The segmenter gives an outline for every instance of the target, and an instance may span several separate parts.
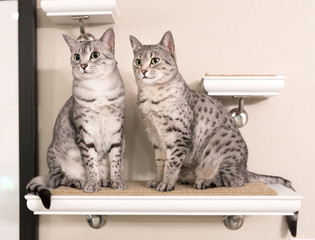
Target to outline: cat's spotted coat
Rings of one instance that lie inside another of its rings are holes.
[[[113,188],[124,189],[126,185],[121,176],[122,160],[124,156],[125,142],[123,130],[124,114],[124,88],[114,55],[114,45],[115,39],[113,29],[108,29],[99,40],[79,42],[66,35],[63,35],[71,50],[71,59],[73,78],[73,94],[65,104],[58,115],[54,128],[53,139],[47,151],[47,162],[49,169],[49,175],[36,177],[27,186],[27,190],[40,196],[45,206],[49,209],[50,203],[50,193],[47,187],[55,188],[61,185],[82,189],[86,192],[93,192],[98,190],[101,186],[105,187],[109,186]]]

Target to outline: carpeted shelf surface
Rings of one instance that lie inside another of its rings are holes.
[[[128,181],[127,184],[127,189],[123,190],[115,190],[111,188],[102,188],[98,191],[93,193],[86,193],[81,190],[73,188],[62,186],[52,190],[52,195],[75,195],[98,196],[259,196],[257,195],[265,196],[276,195],[278,193],[265,184],[260,182],[254,182],[245,184],[245,186],[241,187],[229,187],[213,188],[202,190],[198,190],[193,187],[193,185],[187,185],[177,184],[174,190],[170,192],[159,192],[154,189],[146,187],[146,182],[140,181]]]

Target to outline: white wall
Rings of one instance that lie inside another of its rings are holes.
[[[0,79],[0,151],[0,239],[10,239],[15,240],[19,239],[19,161],[18,108],[18,23],[17,19],[13,19],[12,15],[17,12],[17,1],[0,1],[0,11],[1,33],[0,43],[1,47],[0,64],[1,68]]]
[[[126,89],[126,114],[127,158],[124,171],[125,178],[147,180],[154,175],[154,164],[152,147],[144,133],[142,123],[136,113],[136,87],[132,70],[132,52],[129,41],[129,33],[135,36],[144,43],[158,43],[165,31],[171,30],[175,39],[178,64],[181,73],[191,87],[197,89],[201,83],[201,78],[206,72],[216,74],[275,74],[287,76],[286,86],[279,96],[266,100],[247,100],[245,106],[250,118],[248,124],[241,130],[248,144],[250,153],[248,166],[250,170],[260,173],[278,175],[290,179],[298,192],[304,196],[298,227],[298,237],[303,238],[315,238],[314,220],[315,216],[314,138],[315,134],[314,120],[315,116],[315,2],[311,0],[237,0],[214,0],[210,1],[200,0],[191,1],[185,0],[120,0],[121,16],[114,28],[116,35],[116,56]],[[153,217],[111,216],[105,228],[98,230],[89,229],[83,216],[40,216],[40,239],[66,239],[70,238],[118,239],[190,239],[194,238],[207,239],[286,239],[290,238],[283,216],[254,216],[246,217],[244,226],[238,231],[227,230],[223,225],[220,217],[183,217],[167,216]],[[79,32],[78,26],[55,25],[38,9],[39,130],[40,174],[47,174],[48,170],[45,158],[47,148],[51,140],[54,121],[59,110],[71,93],[71,69],[69,59],[69,50],[61,35],[63,33],[77,37]],[[104,26],[91,26],[86,29],[98,38],[111,25]],[[224,104],[229,108],[236,106],[236,101],[224,100]]]

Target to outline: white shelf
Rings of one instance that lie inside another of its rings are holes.
[[[25,196],[27,203],[27,207],[37,215],[87,215],[91,214],[100,215],[291,215],[300,209],[301,205],[302,196],[281,185],[269,185],[279,194],[274,196],[52,196],[51,207],[49,210],[44,208],[39,197],[34,195],[29,194]]]
[[[286,76],[264,75],[259,76],[243,75],[245,76],[237,75],[233,76],[221,75],[207,75],[203,77],[203,82],[205,90],[208,92],[208,95],[215,96],[236,96],[245,97],[270,97],[278,95],[280,91],[284,88]]]
[[[117,0],[54,0],[41,0],[41,6],[44,11],[49,18],[53,21],[58,24],[77,24],[77,21],[72,20],[72,16],[89,16],[87,23],[105,24],[108,23],[116,23],[118,17],[120,13],[119,5]]]

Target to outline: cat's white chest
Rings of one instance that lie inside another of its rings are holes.
[[[96,122],[95,126],[97,126],[95,130],[95,140],[97,148],[101,152],[105,152],[109,149],[111,145],[113,140],[112,137],[115,132],[119,131],[122,125],[122,121],[118,114],[115,111],[113,114],[113,109],[109,108],[105,108],[100,112],[97,115],[95,119]]]
[[[153,111],[154,112],[158,112],[160,111],[161,105],[157,104],[163,96],[161,93],[162,92],[152,91],[152,90],[146,92],[141,95],[141,99],[145,99],[145,101],[140,104],[139,107],[142,113],[146,115]]]

